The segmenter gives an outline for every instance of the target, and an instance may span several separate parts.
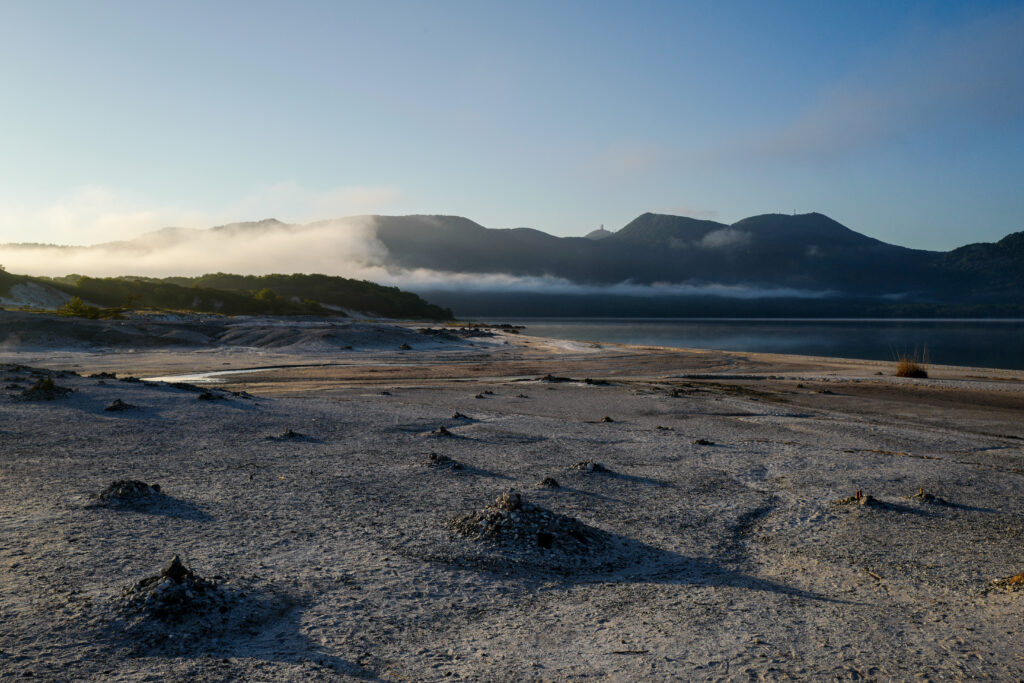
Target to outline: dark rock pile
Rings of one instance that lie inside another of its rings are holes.
[[[169,565],[157,575],[144,578],[125,589],[124,594],[128,606],[150,617],[161,620],[172,620],[207,611],[227,611],[225,596],[218,589],[218,583],[200,577],[182,563],[179,557],[175,555]]]
[[[603,533],[573,518],[553,512],[523,501],[520,493],[511,489],[501,494],[491,505],[456,518],[450,522],[450,528],[464,537],[493,544],[509,550],[536,552],[554,551],[574,555],[585,555],[605,548],[607,542]]]
[[[840,505],[878,506],[881,505],[880,501],[869,495],[865,495],[861,489],[858,489],[854,495],[833,501],[833,504]]]
[[[63,398],[73,391],[72,389],[56,385],[51,377],[45,377],[38,380],[29,388],[21,392],[22,399],[31,401],[42,400],[53,400],[59,398]]]
[[[948,507],[953,506],[947,500],[929,493],[925,492],[923,488],[920,488],[918,493],[912,496],[911,499],[923,503]]]
[[[161,496],[161,487],[157,484],[150,485],[142,481],[136,480],[119,480],[113,482],[97,495],[100,504],[135,504],[153,502]]]
[[[122,400],[119,397],[110,404],[104,409],[107,411],[114,412],[118,412],[128,410],[135,408],[135,406]]]
[[[455,470],[463,468],[461,464],[448,456],[431,452],[427,458],[426,465],[431,468],[438,469],[451,469]]]
[[[187,652],[198,648],[209,649],[212,640],[248,624],[254,626],[269,615],[258,600],[249,600],[245,592],[239,592],[222,586],[218,577],[212,580],[201,577],[176,557],[159,574],[142,579],[123,590],[119,607],[120,618],[112,625],[131,639],[139,650],[171,650]]]
[[[588,459],[588,460],[577,463],[572,466],[571,469],[590,473],[601,473],[607,472],[611,471],[600,463],[596,462],[592,459]]]
[[[556,489],[560,488],[560,484],[554,478],[550,477],[546,477],[537,484],[537,488],[543,488]]]

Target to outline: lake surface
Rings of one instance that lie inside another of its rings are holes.
[[[1024,320],[958,320],[742,319],[504,318],[492,321],[525,325],[527,334],[553,338],[675,347],[842,357],[890,361],[900,354],[926,353],[929,363],[1015,369],[1024,369]]]

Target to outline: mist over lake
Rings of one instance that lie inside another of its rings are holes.
[[[1015,369],[1024,369],[1024,319],[982,320],[916,320],[782,319],[548,318],[504,318],[500,321],[524,325],[526,334],[554,338],[629,344],[854,358],[889,361],[901,354],[927,353],[929,362],[938,364]]]

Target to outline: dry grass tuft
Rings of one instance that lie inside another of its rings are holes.
[[[912,355],[906,354],[899,354],[896,359],[897,364],[895,374],[896,377],[924,378],[928,377],[926,366],[927,360],[927,350],[925,350],[923,357],[916,352]]]

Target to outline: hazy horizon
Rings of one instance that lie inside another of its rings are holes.
[[[490,228],[532,227],[559,236],[580,236],[600,226],[621,226],[646,211],[732,222],[755,213],[819,211],[871,237],[915,248],[943,250],[1024,230],[1024,159],[1024,8],[1018,2],[954,3],[674,3],[412,3],[176,3],[173,7],[117,1],[86,3],[7,3],[0,47],[5,153],[0,161],[0,242],[88,244],[131,238],[165,226],[199,228],[272,216],[293,224],[360,214],[444,214],[466,216]]]

